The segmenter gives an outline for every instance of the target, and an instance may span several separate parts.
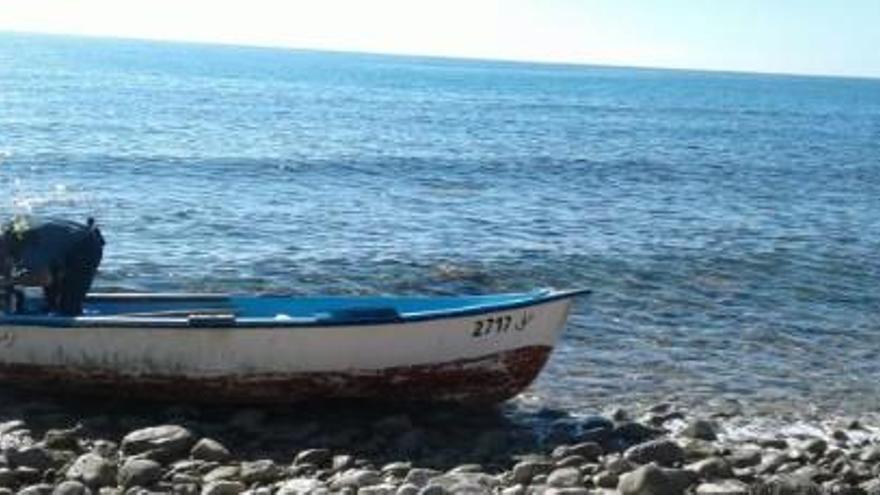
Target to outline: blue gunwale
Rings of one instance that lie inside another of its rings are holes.
[[[589,294],[587,289],[561,290],[541,289],[529,292],[474,296],[448,297],[293,297],[266,295],[252,296],[237,296],[201,294],[97,294],[89,297],[87,305],[115,304],[131,307],[141,304],[143,308],[154,309],[157,303],[189,303],[191,308],[181,307],[178,312],[192,310],[196,320],[185,316],[177,317],[139,316],[122,313],[110,314],[106,316],[86,316],[72,317],[37,315],[10,315],[0,317],[0,325],[54,327],[64,328],[75,327],[167,328],[212,327],[230,329],[359,326],[398,324],[471,316],[500,311],[509,311]],[[258,309],[265,311],[274,304],[276,308],[294,304],[312,308],[311,315],[278,317],[281,313],[276,311],[275,315],[246,316]],[[373,310],[397,310],[392,313],[366,318],[339,316],[334,317],[333,310],[344,311],[351,308]],[[212,310],[229,310],[226,318],[206,316],[202,318],[199,311]],[[412,310],[420,304],[422,311]]]

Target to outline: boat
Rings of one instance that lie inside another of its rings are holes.
[[[83,316],[70,317],[42,314],[34,300],[12,315],[0,313],[0,382],[26,388],[153,400],[217,403],[288,403],[328,399],[355,399],[482,404],[503,402],[524,390],[540,373],[564,327],[574,298],[588,292],[544,289],[527,292],[489,295],[432,297],[292,297],[263,295],[94,293],[86,298]]]

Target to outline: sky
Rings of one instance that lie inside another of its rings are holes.
[[[75,0],[0,0],[0,31],[41,32],[384,53],[612,65],[828,75],[880,77],[880,0]]]

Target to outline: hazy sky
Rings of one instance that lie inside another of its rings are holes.
[[[625,65],[822,74],[880,76],[880,0],[401,0],[0,0],[0,30],[49,32],[378,52]]]

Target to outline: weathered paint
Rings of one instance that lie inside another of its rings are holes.
[[[377,398],[382,399],[472,402],[499,402],[519,393],[537,376],[549,356],[567,316],[571,300],[561,299],[516,309],[472,316],[407,323],[350,326],[283,328],[63,328],[0,326],[0,380],[22,386],[161,399],[212,402],[288,402],[324,398]],[[493,332],[475,337],[478,320],[509,317],[519,321],[529,320],[525,328]]]

